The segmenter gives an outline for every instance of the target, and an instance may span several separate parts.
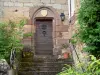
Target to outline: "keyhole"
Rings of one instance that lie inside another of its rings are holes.
[[[46,31],[41,32],[43,33],[43,34],[45,38],[46,32]]]

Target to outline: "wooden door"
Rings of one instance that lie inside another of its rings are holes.
[[[35,53],[37,55],[52,55],[53,53],[53,44],[52,31],[53,33],[52,24],[52,20],[37,20],[36,23],[36,35],[35,46],[36,44]]]

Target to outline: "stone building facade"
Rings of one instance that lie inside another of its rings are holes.
[[[72,35],[73,25],[69,24],[69,20],[68,18],[69,14],[68,9],[68,0],[0,0],[0,21],[16,20],[16,21],[23,18],[29,19],[26,21],[28,21],[26,25],[24,25],[24,33],[27,33],[32,32],[33,35],[34,36],[23,39],[23,43],[25,46],[29,46],[35,49],[35,54],[39,54],[40,53],[37,51],[43,51],[40,54],[45,54],[58,55],[58,56],[65,52],[68,50],[68,53],[70,49],[69,46],[69,38],[70,39]],[[62,21],[60,16],[62,12],[63,13],[65,14],[65,19],[66,20]],[[62,45],[66,45],[64,44],[68,45],[66,48],[66,51],[64,49],[65,47]],[[48,50],[47,52],[44,50]],[[38,49],[39,48],[41,49]],[[49,52],[51,53],[48,53]]]

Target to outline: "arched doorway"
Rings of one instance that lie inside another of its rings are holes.
[[[50,7],[46,7],[42,6],[43,7],[38,7],[34,9],[33,7],[34,11],[33,9],[33,12],[31,8],[31,13],[30,13],[32,17],[31,18],[32,23],[35,27],[35,43],[34,41],[35,47],[35,55],[53,55],[54,53],[54,52],[56,45],[56,27],[57,25],[61,25],[61,21],[60,17],[54,8]]]

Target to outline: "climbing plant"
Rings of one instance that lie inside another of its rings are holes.
[[[100,0],[81,0],[81,6],[79,10],[78,17],[78,21],[80,26],[79,26],[77,34],[76,32],[76,37],[80,38],[78,40],[80,39],[81,42],[85,43],[86,46],[83,48],[84,50],[92,54],[98,58],[100,57]]]
[[[0,22],[0,59],[7,59],[8,61],[10,54],[10,53],[12,49],[16,49],[17,52],[22,49],[23,45],[22,47],[21,40],[22,36],[23,38],[22,31],[23,33],[22,28],[26,21],[24,20],[22,20],[18,23],[16,23],[12,21],[10,21],[6,23],[7,22],[3,23],[5,22]]]

